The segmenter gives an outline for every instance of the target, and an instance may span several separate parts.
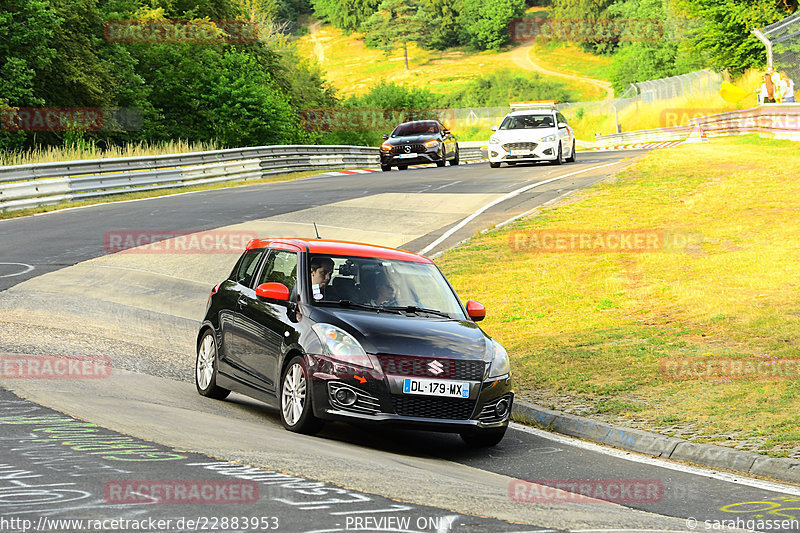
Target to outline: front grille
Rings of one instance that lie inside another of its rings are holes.
[[[474,400],[446,398],[432,398],[401,396],[396,396],[392,395],[392,404],[396,414],[403,416],[442,419],[449,419],[466,420],[470,418],[474,409],[475,404]]]
[[[512,394],[507,394],[502,397],[485,404],[478,415],[479,420],[484,423],[493,423],[505,421],[509,416],[511,411]],[[498,416],[495,409],[498,402],[503,399],[506,399],[509,403],[507,412],[502,416]]]
[[[487,362],[477,360],[465,360],[416,356],[378,355],[384,373],[388,375],[421,377],[473,381],[482,381],[485,374]]]
[[[426,147],[422,144],[408,144],[410,145],[397,145],[393,146],[391,151],[392,155],[396,155],[404,153],[424,153],[427,151]],[[410,146],[410,152],[406,152],[405,149],[406,146]]]
[[[503,149],[507,151],[516,150],[528,150],[532,151],[536,149],[538,143],[530,142],[516,142],[514,143],[507,143],[503,145]]]

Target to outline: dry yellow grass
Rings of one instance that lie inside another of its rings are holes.
[[[300,56],[317,61],[326,74],[326,79],[337,89],[340,96],[361,95],[381,81],[392,82],[414,87],[424,87],[443,95],[451,92],[477,76],[505,69],[529,72],[518,65],[513,56],[513,50],[502,52],[487,51],[476,53],[458,48],[442,51],[421,49],[412,43],[408,48],[410,70],[405,71],[402,50],[396,50],[387,56],[382,51],[366,47],[360,34],[345,35],[342,31],[328,25],[321,25],[318,30],[300,38],[296,43]],[[605,59],[583,53],[575,47],[564,46],[555,49],[560,59],[569,60],[568,72],[584,70],[595,72],[598,64],[603,64]],[[591,99],[599,94],[595,88],[577,83],[573,89],[580,99]],[[587,67],[579,67],[582,61],[586,61]]]
[[[105,150],[93,145],[81,147],[58,147],[48,146],[20,152],[0,152],[0,166],[28,164],[59,161],[66,161],[88,159],[128,157],[205,151],[220,149],[215,143],[190,143],[182,140],[155,144],[137,143],[132,143],[121,146],[114,146]]]
[[[652,152],[619,177],[582,193],[578,202],[546,209],[538,216],[499,231],[477,237],[441,258],[439,264],[458,291],[487,303],[486,329],[509,348],[520,392],[542,390],[570,395],[595,406],[597,412],[612,412],[647,421],[652,426],[694,422],[713,440],[713,434],[732,433],[741,438],[763,440],[761,450],[783,456],[800,446],[800,378],[769,381],[729,379],[672,381],[663,377],[660,363],[683,358],[702,360],[711,357],[764,360],[769,357],[800,360],[800,247],[794,215],[800,213],[800,155],[796,143],[743,137]],[[514,232],[540,230],[622,231],[653,228],[688,239],[674,250],[649,253],[533,253],[512,251],[509,241]]]

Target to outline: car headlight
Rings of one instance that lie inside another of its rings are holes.
[[[424,143],[425,147],[430,148],[438,147],[439,145],[439,141],[437,140],[431,140]]]
[[[556,135],[554,134],[552,134],[541,138],[540,141],[541,142],[552,142],[556,140]]]
[[[392,146],[388,144],[384,143],[385,144],[382,144],[380,148],[385,151],[390,151],[392,150]]]
[[[365,351],[358,341],[351,335],[340,328],[329,324],[320,323],[312,326],[313,331],[316,333],[322,346],[322,354],[344,362],[369,368],[373,368],[370,360]]]
[[[495,340],[492,341],[493,349],[492,361],[489,374],[489,378],[494,378],[509,374],[510,372],[510,364],[506,350]]]

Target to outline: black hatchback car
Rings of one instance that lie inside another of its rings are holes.
[[[472,300],[463,306],[446,278],[427,257],[395,249],[339,241],[292,239],[251,240],[228,279],[213,288],[197,339],[196,388],[201,395],[222,400],[233,390],[261,400],[279,409],[283,426],[291,431],[313,434],[327,421],[404,425],[428,430],[458,432],[469,445],[491,446],[500,442],[507,428],[513,399],[507,351],[474,323],[485,317],[485,307]]]
[[[450,131],[437,121],[433,120],[425,120],[403,123],[397,126],[390,135],[384,135],[384,141],[380,148],[380,154],[381,170],[390,171],[393,166],[397,166],[401,171],[407,169],[409,165],[417,164],[434,163],[441,167],[449,160],[451,165],[459,165],[459,153],[457,141]]]

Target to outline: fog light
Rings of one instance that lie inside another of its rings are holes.
[[[498,156],[498,152],[494,151],[493,151],[490,153],[491,157],[496,157]]]
[[[343,405],[347,406],[351,406],[356,402],[357,398],[356,394],[352,390],[345,388],[339,388],[335,393],[335,397],[337,401]]]
[[[553,155],[553,149],[551,148],[549,148],[544,151],[545,156],[546,155]]]
[[[495,409],[497,416],[501,417],[505,415],[508,411],[508,402],[505,398],[497,402]]]

